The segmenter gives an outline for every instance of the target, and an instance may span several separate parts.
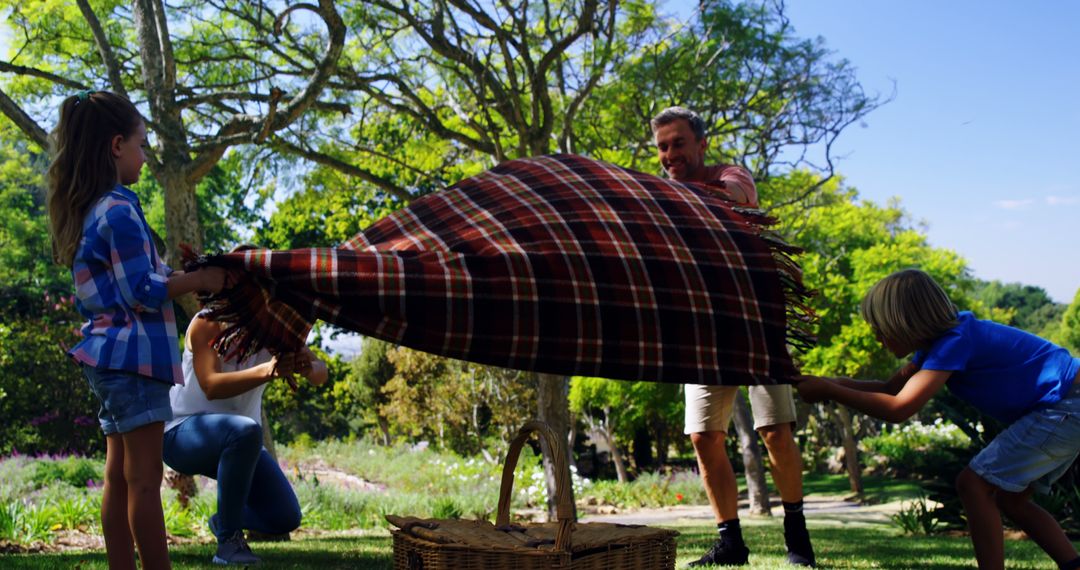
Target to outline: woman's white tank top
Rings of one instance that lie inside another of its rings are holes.
[[[193,362],[193,354],[186,346],[186,341],[182,359],[183,385],[174,385],[169,392],[174,419],[165,424],[165,431],[172,429],[192,415],[208,413],[244,415],[261,424],[261,399],[267,384],[263,384],[246,392],[230,398],[209,400],[203,391],[195,374]],[[271,360],[272,356],[264,349],[242,362],[226,361],[222,362],[222,372],[229,372],[246,369]]]

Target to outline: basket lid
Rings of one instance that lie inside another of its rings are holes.
[[[448,547],[459,547],[472,549],[533,551],[554,550],[556,534],[559,527],[558,522],[498,527],[488,521],[464,520],[440,520],[388,515],[387,520],[400,529],[391,531]],[[678,535],[677,531],[637,525],[627,525],[612,523],[573,523],[569,552],[574,553],[601,548],[627,546],[643,542],[667,541]]]

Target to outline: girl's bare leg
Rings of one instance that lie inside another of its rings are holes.
[[[1004,541],[1001,517],[995,496],[999,489],[983,479],[970,469],[966,467],[957,477],[956,486],[967,516],[971,537],[979,570],[1004,570]]]
[[[121,434],[111,434],[106,436],[106,453],[105,476],[101,512],[101,520],[109,567],[113,570],[136,570],[134,548],[131,531],[128,522],[128,491],[124,476],[124,447]]]
[[[167,546],[165,527],[160,495],[160,488],[163,474],[162,453],[164,425],[161,421],[139,427],[122,435],[125,456],[124,475],[127,485],[128,521],[144,570],[167,570],[171,568]]]

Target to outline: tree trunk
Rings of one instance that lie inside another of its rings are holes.
[[[628,483],[628,475],[625,463],[612,435],[607,427],[603,427],[600,431],[605,441],[609,448],[613,462],[614,462],[617,474],[617,479],[619,483]]]
[[[203,235],[196,202],[195,184],[187,182],[181,173],[172,168],[164,167],[153,173],[164,190],[165,214],[165,223],[166,263],[175,270],[183,270],[183,265],[179,244],[189,244],[196,252],[203,253]],[[199,309],[197,300],[194,295],[187,294],[174,299],[189,317],[193,317]]]
[[[570,450],[565,447],[570,427],[568,401],[569,377],[560,375],[537,373],[538,418],[552,428],[562,442],[568,465],[571,459]],[[548,520],[552,521],[556,520],[556,495],[554,464],[551,458],[552,450],[548,449],[547,443],[541,438],[541,445],[548,496],[547,502]],[[570,494],[569,498],[572,506],[574,502],[571,488],[563,491]]]
[[[391,438],[389,422],[386,418],[380,415],[377,420],[379,429],[382,437],[382,442],[383,446],[389,447],[391,443]]]
[[[861,467],[858,454],[858,449],[853,427],[850,411],[844,405],[832,404],[833,408],[841,426],[843,446],[845,453],[845,464],[849,479],[851,491],[861,500],[864,494],[864,490],[861,475]]]
[[[761,447],[758,440],[757,434],[753,427],[752,413],[741,389],[737,391],[734,403],[734,422],[743,458],[749,503],[750,513],[758,515],[771,516],[771,509]]]

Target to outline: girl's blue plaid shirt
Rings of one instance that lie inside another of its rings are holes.
[[[91,208],[83,223],[83,234],[72,267],[78,310],[88,321],[82,328],[83,340],[68,352],[76,361],[96,368],[127,371],[170,383],[183,384],[174,307],[167,295],[168,275],[173,271],[159,258],[137,196],[130,190],[118,184]]]

